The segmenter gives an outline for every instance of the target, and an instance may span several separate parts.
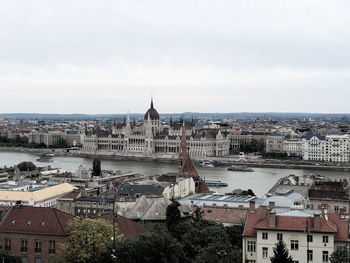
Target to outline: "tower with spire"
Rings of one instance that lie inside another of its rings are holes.
[[[201,178],[199,175],[197,170],[193,162],[188,153],[187,147],[186,136],[184,121],[183,120],[182,131],[181,141],[180,145],[178,163],[178,169],[179,177],[183,177],[187,178],[192,177],[195,183],[195,192],[198,193],[210,193],[209,189],[205,183]]]

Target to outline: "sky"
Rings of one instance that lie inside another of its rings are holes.
[[[38,0],[32,1],[0,0],[0,113],[142,113],[148,110],[151,96],[158,113],[196,112],[281,112],[350,113],[349,99],[350,95],[350,1],[324,0],[176,0],[119,1],[89,0]]]

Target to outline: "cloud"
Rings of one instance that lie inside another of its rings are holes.
[[[345,98],[349,94],[350,48],[350,35],[347,27],[350,21],[347,11],[350,6],[349,1],[285,1],[271,0],[263,1],[243,0],[214,2],[209,0],[193,1],[56,1],[42,1],[30,2],[0,1],[0,86],[3,102],[0,107],[0,112],[47,112],[68,113],[72,112],[95,113],[143,112],[148,108],[149,98],[153,93],[159,112],[197,111],[202,112],[229,111],[272,111],[349,112]]]

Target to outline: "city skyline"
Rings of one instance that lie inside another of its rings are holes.
[[[161,113],[196,112],[297,112],[320,113],[350,113],[347,102],[350,91],[348,85],[350,78],[350,37],[347,27],[350,21],[347,12],[350,6],[347,1],[322,2],[318,1],[225,1],[218,3],[207,1],[180,1],[172,2],[155,0],[146,3],[141,1],[124,2],[120,1],[107,1],[103,2],[85,1],[68,2],[40,1],[28,3],[18,3],[11,1],[0,1],[0,61],[1,113],[33,112],[38,113],[80,113],[87,114],[142,113],[146,109],[153,93],[155,106]]]

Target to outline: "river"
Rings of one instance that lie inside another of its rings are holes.
[[[349,172],[339,171],[326,171],[295,169],[256,168],[254,168],[254,172],[237,172],[227,171],[227,167],[223,166],[212,168],[206,168],[198,167],[198,171],[202,178],[220,180],[228,184],[228,187],[216,188],[211,188],[214,192],[223,193],[230,192],[237,188],[244,189],[252,189],[257,196],[263,196],[276,182],[280,178],[290,174],[299,175],[314,173],[322,174],[331,179],[349,178]],[[23,161],[30,161],[39,166],[51,165],[51,167],[63,169],[70,172],[75,172],[81,164],[87,168],[92,167],[92,159],[73,157],[54,157],[54,162],[49,164],[36,162],[37,156],[29,153],[7,152],[0,152],[0,167],[15,165]],[[160,175],[164,173],[177,171],[177,165],[170,163],[156,163],[144,161],[131,161],[109,160],[101,160],[102,169],[125,172],[132,172],[147,175]]]

